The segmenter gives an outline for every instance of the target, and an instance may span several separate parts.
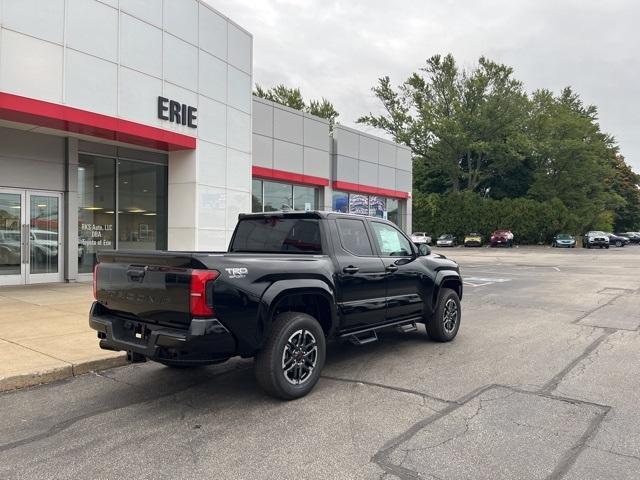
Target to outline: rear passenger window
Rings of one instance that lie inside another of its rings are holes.
[[[346,250],[355,255],[364,256],[373,255],[373,250],[363,221],[355,219],[336,219],[342,245]]]

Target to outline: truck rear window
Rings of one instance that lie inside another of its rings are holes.
[[[269,216],[261,218],[249,218],[240,220],[237,226],[230,252],[283,253],[293,253],[322,254],[322,248],[319,224],[317,219],[299,218],[283,218]]]

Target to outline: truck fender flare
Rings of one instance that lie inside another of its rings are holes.
[[[463,280],[459,273],[453,270],[441,270],[437,272],[434,283],[435,287],[433,291],[433,295],[431,309],[433,313],[437,305],[438,297],[439,293],[445,282],[449,282],[452,281],[458,284],[458,293],[460,298],[462,298],[463,284]]]
[[[333,289],[324,281],[317,279],[297,279],[295,280],[280,280],[273,283],[264,293],[261,299],[258,314],[258,320],[265,337],[270,328],[275,308],[281,299],[287,295],[296,294],[312,294],[321,295],[329,302],[331,315],[331,326],[329,331],[329,335],[334,332],[337,326],[337,313],[335,297]]]

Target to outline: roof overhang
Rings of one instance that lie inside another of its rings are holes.
[[[20,123],[34,125],[68,132],[159,150],[169,151],[182,150],[192,150],[196,148],[196,138],[186,135],[114,117],[83,110],[76,108],[2,92],[0,92],[0,119]]]

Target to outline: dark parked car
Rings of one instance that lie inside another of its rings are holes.
[[[609,238],[609,243],[610,245],[614,245],[617,247],[623,247],[630,243],[630,239],[628,237],[616,235],[612,233],[606,233]]]
[[[456,246],[456,237],[451,234],[444,234],[437,238],[436,245],[439,247],[452,247]]]
[[[569,234],[558,234],[554,236],[551,245],[553,247],[560,247],[575,248],[576,244],[576,240],[575,237]]]
[[[607,234],[603,232],[599,231],[590,231],[585,234],[583,241],[583,247],[588,249],[593,248],[609,248],[609,238]]]
[[[481,234],[474,232],[469,234],[464,237],[463,245],[466,247],[481,247],[483,243],[483,238]]]
[[[327,339],[348,339],[357,345],[376,341],[378,329],[393,327],[405,332],[417,330],[417,323],[424,323],[428,334],[433,340],[445,342],[454,340],[460,325],[463,287],[458,265],[444,256],[431,254],[425,243],[418,248],[392,223],[378,218],[322,212],[277,212],[240,215],[228,252],[100,251],[94,275],[94,302],[91,309],[89,324],[97,332],[102,349],[127,351],[130,361],[154,360],[169,366],[182,367],[219,363],[235,356],[255,357],[255,377],[268,394],[292,400],[307,394],[317,382],[325,362]]]
[[[617,233],[614,235],[618,236],[622,236],[628,238],[631,244],[632,243],[639,244],[640,242],[640,232],[623,232],[621,233]]]
[[[491,234],[490,241],[490,246],[495,247],[499,246],[512,247],[513,245],[513,241],[514,237],[513,233],[509,230],[496,230]]]

